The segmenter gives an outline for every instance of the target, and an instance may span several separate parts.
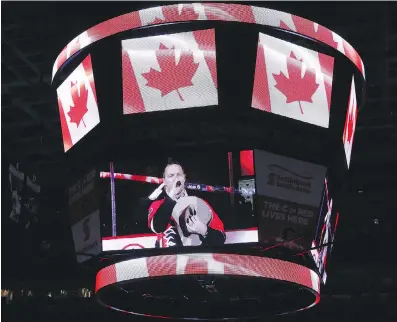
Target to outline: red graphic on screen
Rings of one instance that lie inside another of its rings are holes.
[[[313,22],[297,16],[292,16],[293,21],[296,28],[296,32],[307,35],[313,38],[323,42],[336,49],[338,48],[338,44],[333,38],[333,32],[327,28],[318,24],[317,31],[315,29],[315,23]],[[332,78],[333,73],[334,59],[327,55],[318,52],[321,70],[325,75],[329,75],[330,79],[325,78],[325,83],[324,81],[329,108],[331,104]],[[283,21],[280,22],[280,27],[284,29],[291,30]]]
[[[272,74],[277,83],[275,86],[279,91],[285,95],[287,99],[287,103],[298,101],[301,113],[304,114],[300,101],[304,101],[312,103],[312,97],[320,85],[316,83],[314,70],[306,69],[303,79],[301,76],[302,68],[302,59],[298,60],[292,50],[289,57],[291,58],[287,58],[287,65],[288,73],[289,77],[285,76],[281,71],[280,74]]]
[[[184,100],[178,89],[191,86],[193,86],[192,79],[198,68],[199,64],[194,62],[193,53],[191,52],[182,52],[178,64],[175,60],[175,52],[174,48],[168,48],[162,44],[160,44],[160,48],[156,53],[157,58],[161,71],[156,70],[151,68],[149,72],[141,74],[149,82],[145,85],[154,88],[159,89],[163,97],[173,91],[177,91],[179,96],[182,101]]]
[[[353,139],[355,120],[354,109],[351,109],[349,112],[348,117],[346,131],[346,142],[352,143],[352,137]]]
[[[188,20],[196,20],[200,17],[199,16],[194,10],[194,8],[193,4],[184,4],[182,5],[182,9],[179,13],[178,6],[179,5],[175,5],[167,6],[163,7],[162,10],[164,16],[164,20],[160,19],[157,16],[156,19],[151,23],[154,24],[161,24],[167,22],[183,21]]]
[[[364,77],[364,66],[362,61],[356,50],[347,42],[344,39],[342,43],[343,45],[343,51],[342,51],[359,69],[363,75]]]
[[[205,10],[206,15],[208,20],[216,20],[233,21],[237,21],[249,23],[255,23],[255,18],[253,14],[252,8],[253,7],[239,4],[233,4],[233,5],[221,3],[203,3]]]
[[[241,175],[244,176],[252,176],[255,174],[254,167],[254,161],[253,150],[247,150],[243,151],[240,151],[240,161]]]
[[[163,255],[152,257],[145,257],[138,259],[130,259],[121,263],[113,264],[103,268],[97,273],[96,278],[95,292],[109,285],[125,281],[130,281],[144,277],[151,278],[166,276],[185,275],[207,275],[252,276],[280,280],[299,284],[315,291],[316,297],[319,296],[319,279],[317,274],[307,267],[293,263],[277,259],[245,255],[233,254],[179,254],[177,255]],[[141,259],[145,259],[144,263]]]
[[[280,28],[287,30],[291,30],[292,32],[292,29],[286,24],[281,20],[280,23]]]
[[[314,34],[316,35],[318,40],[323,42],[336,49],[338,48],[338,42],[335,41],[333,37],[333,32],[324,26],[318,25],[318,28],[316,33]]]
[[[350,162],[352,147],[353,142],[354,138],[356,124],[358,113],[357,105],[357,101],[355,89],[354,78],[353,78],[351,86],[348,108],[346,115],[346,118],[343,135],[343,140],[346,158],[349,167]]]
[[[75,83],[71,82],[71,86],[72,98],[74,105],[74,107],[71,107],[70,110],[67,114],[69,115],[71,124],[72,123],[76,123],[77,127],[81,126],[80,125],[80,121],[81,123],[82,121],[85,128],[86,126],[83,119],[84,116],[88,111],[87,107],[88,91],[85,87],[85,84],[83,83],[80,84],[80,96],[78,93],[78,88],[74,86],[78,83]]]
[[[200,3],[200,6],[204,8],[204,14],[200,18],[194,10],[195,4],[172,5],[161,7],[164,19],[157,18],[148,24],[161,24],[169,22],[198,20],[233,21],[237,21],[249,23],[256,23],[262,25],[276,26],[277,16],[285,14],[275,10],[271,11],[272,17],[267,17],[270,19],[264,19],[269,13],[269,9],[239,4],[205,3]],[[123,31],[132,30],[142,26],[142,16],[148,15],[149,16],[160,8],[150,8],[121,15],[100,23],[86,31],[90,37],[90,41],[79,43],[70,42],[68,46],[64,48],[58,57],[54,65],[52,76],[54,77],[58,70],[64,65],[66,61],[78,51],[97,41]],[[337,48],[337,45],[333,39],[332,31],[309,20],[291,14],[295,27],[297,33],[311,37],[319,41],[323,42],[336,49],[349,58],[359,69],[364,77],[364,68],[363,63],[359,55],[351,45],[342,39],[343,48]],[[280,27],[284,29],[291,29],[281,20]],[[253,9],[256,13],[256,18],[253,13]]]
[[[100,123],[100,119],[97,102],[94,78],[92,64],[90,55],[88,55],[65,80],[57,89],[58,101],[64,148],[65,152],[71,148],[97,125]]]
[[[189,274],[189,272],[193,272],[196,274],[200,274],[207,275],[208,273],[208,266],[209,262],[202,258],[189,257],[185,267],[184,274]]]
[[[317,25],[317,31],[316,31],[314,22],[298,16],[292,15],[292,19],[296,28],[296,32],[300,33],[325,43],[334,48],[337,49],[338,43],[334,41],[332,31],[325,27],[321,25]],[[291,30],[285,23],[281,21],[280,27],[284,29]]]

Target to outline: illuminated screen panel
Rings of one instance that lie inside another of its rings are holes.
[[[109,285],[122,282],[131,281],[137,279],[181,275],[209,275],[252,276],[286,281],[298,284],[309,288],[316,292],[320,292],[320,285],[318,275],[313,271],[306,267],[293,263],[272,258],[260,257],[246,255],[232,254],[195,253],[197,254],[184,254],[155,256],[133,259],[113,264],[100,270],[96,277],[96,283],[95,292]]]
[[[100,209],[100,203],[101,187],[98,182],[98,173],[94,168],[77,179],[68,189],[69,198],[68,203],[70,222],[77,262],[80,263],[84,262],[92,258],[92,255],[98,255],[101,251],[101,232]]]
[[[356,125],[357,118],[358,114],[356,91],[355,87],[354,76],[353,76],[352,80],[350,93],[348,107],[345,124],[343,135],[343,141],[347,165],[349,168],[351,158],[351,154]]]
[[[57,89],[58,101],[64,148],[65,153],[71,148],[88,133],[100,122],[94,78],[92,64],[90,54],[82,62],[66,79]]]
[[[274,37],[259,33],[259,40],[258,44],[252,103],[253,108],[323,127],[328,129],[331,101],[332,84],[334,63],[334,58]]]
[[[115,162],[115,191],[114,195],[116,215],[117,231],[116,236],[111,237],[113,232],[108,231],[103,234],[103,251],[115,250],[199,246],[218,246],[230,244],[258,242],[257,225],[252,203],[252,193],[246,191],[240,195],[237,187],[230,187],[228,154],[219,152],[211,154],[211,167],[208,166],[208,154],[198,154],[180,157],[179,164],[162,160],[151,160],[151,164],[140,165],[129,162]],[[100,174],[110,191],[110,172]],[[109,194],[108,200],[109,210],[111,203]],[[112,214],[108,209],[108,220]],[[232,194],[235,189],[234,198]]]
[[[314,240],[312,242],[312,248],[311,253],[318,269],[323,283],[325,283],[327,278],[326,269],[327,259],[332,250],[332,244],[334,240],[337,227],[338,223],[339,215],[333,208],[333,200],[329,192],[327,179],[325,179],[325,185],[323,199],[321,207],[320,215]]]
[[[100,23],[85,31],[76,37],[64,48],[55,61],[53,68],[52,77],[54,77],[58,70],[77,52],[98,41],[123,31],[132,30],[145,26],[196,20],[208,20],[230,22],[235,22],[254,23],[265,26],[270,26],[285,30],[291,31],[309,37],[326,44],[339,51],[355,64],[365,79],[365,74],[363,62],[354,48],[339,35],[324,27],[315,22],[284,12],[266,8],[238,4],[210,3],[203,2],[199,3],[189,3],[150,8],[124,14]]]
[[[207,106],[218,104],[216,65],[215,36],[214,29],[196,31],[126,40],[122,40],[123,96],[123,108],[124,114],[129,114]]]
[[[316,227],[323,189],[326,167],[258,150],[254,150],[256,190],[256,208],[259,218],[259,242],[269,245],[281,245],[297,251],[302,251],[310,248]]]
[[[240,152],[240,165],[241,175],[244,176],[253,176],[255,173],[254,169],[254,165],[253,150],[245,150]]]
[[[181,254],[168,254],[153,256],[141,256],[124,260],[100,269],[96,275],[95,292],[98,301],[109,308],[126,313],[143,316],[158,317],[171,319],[202,320],[241,320],[241,316],[246,316],[251,319],[255,316],[264,316],[264,307],[272,308],[265,313],[278,314],[297,312],[312,307],[320,301],[320,280],[318,274],[310,268],[294,263],[274,258],[259,256],[205,252],[186,253]],[[135,289],[124,298],[117,293],[122,283],[123,292],[127,295],[126,289]],[[210,295],[218,300],[214,309],[215,302],[211,301],[209,306],[205,306]],[[277,299],[273,300],[275,284],[283,285],[277,287]],[[164,294],[165,290],[169,295],[161,297],[157,294]],[[179,282],[184,288],[176,287]],[[155,287],[153,280],[161,287]],[[231,287],[225,288],[226,281]],[[176,316],[179,312],[184,315]],[[304,294],[308,291],[313,294]],[[193,312],[192,307],[197,308]],[[188,307],[189,312],[185,311]]]

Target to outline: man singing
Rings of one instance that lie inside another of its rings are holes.
[[[158,236],[156,246],[163,248],[175,246],[218,245],[224,244],[226,238],[223,224],[216,213],[208,203],[200,198],[188,196],[185,187],[185,181],[186,177],[182,168],[178,163],[174,162],[167,165],[164,170],[163,179],[163,183],[148,197],[152,200],[156,200],[149,206],[148,226]],[[164,195],[161,199],[157,200],[161,193]]]

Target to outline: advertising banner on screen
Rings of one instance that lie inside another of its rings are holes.
[[[188,32],[124,40],[122,42],[123,92],[123,110],[125,114],[139,113],[215,105],[218,105],[215,36],[214,29]]]
[[[84,256],[83,253],[94,255],[98,254],[101,250],[100,212],[100,203],[99,198],[100,194],[97,175],[97,171],[94,169],[85,174],[82,178],[69,187],[69,209],[73,239],[77,258],[77,261],[80,263],[90,259],[90,256]]]
[[[65,153],[80,140],[100,122],[95,85],[91,59],[89,54],[83,61],[66,79],[57,89],[58,101],[64,148]]]
[[[256,177],[256,211],[260,217],[259,232],[259,238],[261,242],[273,244],[286,243],[286,245],[295,249],[300,250],[309,248],[315,231],[324,184],[324,180],[326,172],[325,167],[277,155],[263,151],[255,150],[254,153]]]
[[[27,168],[23,166],[19,162],[14,165],[9,163],[8,172],[8,186],[11,197],[10,204],[11,202],[11,210],[9,214],[9,218],[16,223],[26,229],[31,228],[34,224],[38,222],[38,215],[40,206],[41,186],[39,183],[35,174]]]
[[[79,264],[91,258],[92,257],[88,255],[96,255],[100,253],[102,249],[101,243],[100,226],[100,211],[96,209],[96,211],[83,218],[72,226],[72,234],[74,242],[77,261]]]
[[[161,248],[195,246],[221,246],[226,244],[253,243],[258,242],[257,223],[252,204],[252,192],[246,191],[249,187],[254,188],[254,181],[245,183],[243,188],[237,177],[236,187],[231,187],[229,178],[230,174],[229,167],[228,153],[220,152],[211,154],[209,163],[209,155],[205,153],[198,153],[190,155],[181,154],[177,162],[172,160],[164,161],[160,158],[151,160],[143,167],[133,162],[115,162],[115,192],[113,196],[115,203],[117,230],[116,236],[112,236],[110,231],[103,237],[103,250]],[[101,177],[110,184],[110,174],[101,171]],[[108,199],[108,217],[112,216],[110,209],[111,204]]]
[[[351,154],[356,125],[358,113],[357,99],[355,85],[354,76],[353,76],[351,84],[350,94],[349,99],[343,136],[343,141],[347,165],[349,168],[351,158]]]
[[[328,128],[331,100],[334,58],[283,40],[260,33],[257,54],[252,103],[252,107],[261,110],[319,126]]]

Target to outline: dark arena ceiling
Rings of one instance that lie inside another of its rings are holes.
[[[395,199],[397,195],[397,4],[390,2],[295,2],[255,2],[255,6],[262,6],[292,13],[320,23],[344,37],[360,54],[365,64],[367,83],[365,108],[360,109],[347,186],[343,199],[342,216],[329,269],[329,281],[322,291],[322,301],[315,308],[294,316],[279,318],[277,320],[304,321],[397,321],[397,316],[391,303],[397,303],[397,277],[396,246],[397,208]],[[2,2],[2,103],[1,107],[2,129],[2,167],[7,168],[10,162],[23,162],[31,168],[49,192],[47,197],[48,209],[42,216],[38,230],[9,229],[3,224],[2,235],[2,288],[22,288],[37,287],[58,290],[65,288],[93,288],[94,273],[75,265],[67,214],[57,207],[62,184],[71,173],[65,164],[56,92],[50,85],[52,66],[58,54],[70,40],[83,31],[100,22],[124,13],[161,4],[146,2],[73,2]],[[123,319],[123,315],[116,315],[101,308],[91,299],[82,298],[76,295],[58,301],[53,298],[39,299],[12,305],[2,305],[4,318],[9,321],[74,321]],[[3,212],[2,223],[9,218]]]

